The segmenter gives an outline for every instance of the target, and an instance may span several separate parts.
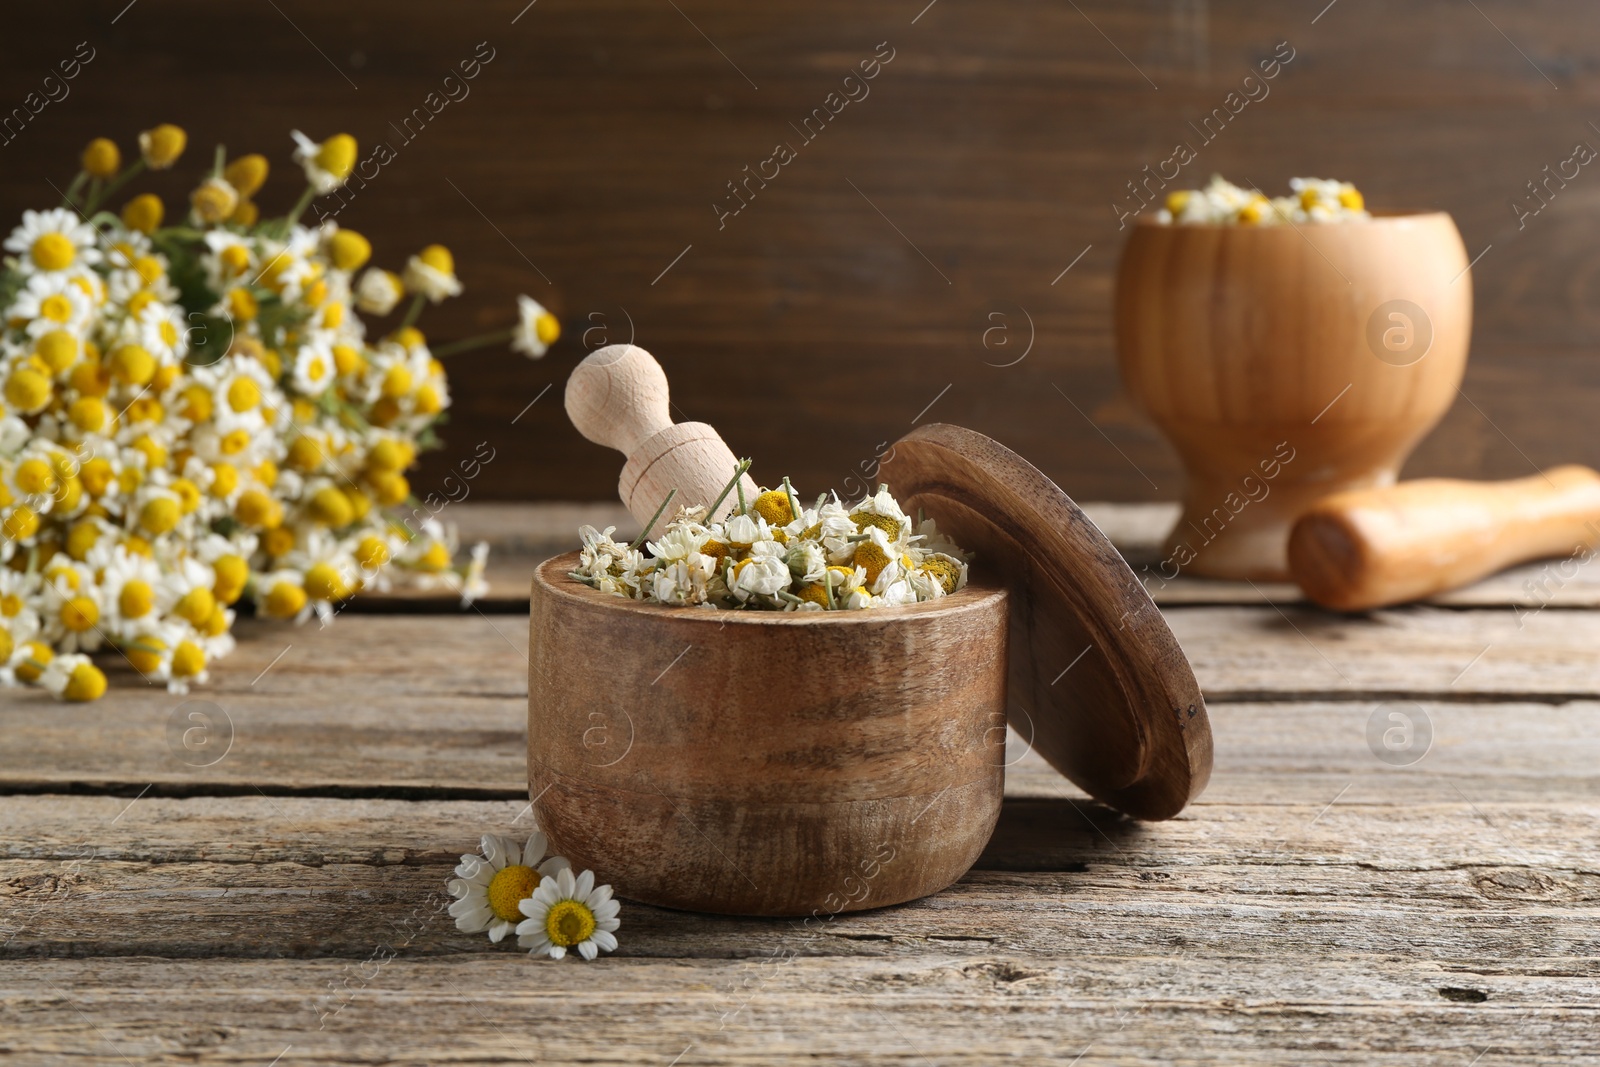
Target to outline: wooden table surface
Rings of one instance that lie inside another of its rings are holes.
[[[532,830],[525,786],[526,578],[539,553],[569,544],[575,523],[610,509],[458,505],[446,517],[498,544],[491,598],[466,612],[445,601],[358,601],[328,628],[241,623],[239,649],[189,698],[173,697],[122,670],[102,703],[64,707],[33,691],[0,695],[0,1048],[10,1063],[471,1064],[1107,1063],[1480,1064],[1600,1061],[1600,580],[1537,565],[1433,604],[1344,619],[1317,611],[1283,588],[1177,580],[1158,592],[1209,699],[1217,756],[1209,790],[1177,820],[1137,825],[1088,800],[1018,742],[998,831],[973,872],[933,899],[802,928],[795,921],[716,918],[625,904],[618,953],[594,963],[535,961],[512,946],[458,933],[443,911],[452,864],[486,831],[522,835]],[[1089,510],[1135,561],[1149,560],[1170,508],[1097,506]],[[1432,748],[1408,767],[1380,760],[1367,736],[1395,710],[1432,727]],[[183,745],[193,710],[210,715],[209,748]]]

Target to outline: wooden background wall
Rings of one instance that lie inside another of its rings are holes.
[[[514,294],[528,291],[562,315],[567,336],[542,363],[492,351],[457,358],[449,453],[431,458],[419,492],[486,439],[499,453],[472,489],[478,498],[603,498],[612,494],[621,459],[579,438],[560,410],[564,376],[589,345],[635,337],[668,365],[680,417],[709,421],[771,481],[788,471],[806,492],[834,486],[917,419],[962,422],[1012,444],[1081,499],[1175,498],[1177,459],[1118,389],[1109,324],[1110,283],[1121,243],[1111,202],[1283,40],[1297,57],[1185,172],[1198,183],[1215,170],[1275,190],[1295,173],[1351,178],[1376,206],[1446,208],[1457,220],[1476,265],[1477,324],[1465,396],[1415,456],[1407,472],[1506,477],[1567,459],[1600,465],[1597,275],[1600,174],[1586,169],[1520,230],[1509,202],[1581,141],[1600,145],[1600,13],[1590,0],[1307,0],[1281,4],[1240,0],[918,0],[737,3],[721,0],[489,0],[446,3],[285,0],[66,0],[11,9],[0,42],[0,111],[16,106],[82,40],[97,51],[70,89],[0,150],[0,217],[53,202],[88,137],[111,134],[127,148],[137,130],[164,120],[188,126],[193,144],[184,175],[152,186],[179,197],[216,143],[270,154],[279,170],[261,200],[280,211],[299,193],[287,130],[353,133],[366,149],[386,139],[398,155],[339,217],[369,235],[390,266],[432,240],[455,249],[468,293],[422,323],[436,341],[509,322]],[[495,53],[477,80],[409,143],[394,128],[482,41]],[[792,129],[884,41],[895,58],[809,145]],[[712,205],[783,140],[799,154],[739,215],[720,224]]]

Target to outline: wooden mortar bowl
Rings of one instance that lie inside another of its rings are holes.
[[[1119,364],[1127,387],[1177,449],[1189,474],[1182,515],[1169,537],[1159,573],[1169,578],[1181,572],[1224,578],[1286,580],[1288,531],[1301,512],[1331,493],[1392,484],[1405,457],[1451,406],[1464,372],[1471,325],[1471,280],[1462,240],[1449,214],[1434,212],[1329,224],[1248,226],[1136,224],[1123,252],[1115,297]]]
[[[900,903],[937,892],[961,877],[982,853],[998,817],[1003,791],[1008,593],[976,576],[964,590],[940,600],[891,609],[830,613],[737,612],[643,604],[597,591],[567,577],[578,556],[574,552],[543,563],[532,580],[530,625],[529,780],[534,812],[554,851],[616,886],[618,895],[661,906],[729,914],[824,915]]]

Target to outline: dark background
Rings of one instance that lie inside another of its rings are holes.
[[[498,452],[473,489],[476,498],[600,499],[612,495],[622,459],[577,436],[559,403],[565,375],[588,347],[633,336],[668,366],[679,418],[712,422],[768,483],[789,472],[804,493],[835,486],[918,419],[965,423],[1012,445],[1081,499],[1167,499],[1179,494],[1176,457],[1119,390],[1110,329],[1111,282],[1121,242],[1111,204],[1146,164],[1154,164],[1283,40],[1297,56],[1183,174],[1180,185],[1201,185],[1213,170],[1277,193],[1294,174],[1353,179],[1376,208],[1445,208],[1458,222],[1475,267],[1476,326],[1464,397],[1415,455],[1406,473],[1510,477],[1565,460],[1600,464],[1596,225],[1600,177],[1591,164],[1520,230],[1510,201],[1582,141],[1600,147],[1600,9],[1584,0],[1271,3],[1137,0],[737,3],[721,0],[523,0],[439,3],[283,0],[115,0],[11,6],[0,48],[0,113],[15,107],[86,40],[98,54],[0,153],[0,216],[54,204],[90,136],[113,136],[131,157],[137,131],[167,120],[190,130],[190,151],[174,174],[133,186],[165,194],[171,215],[218,143],[271,157],[275,174],[258,200],[281,213],[303,188],[287,131],[354,134],[364,156],[386,139],[398,154],[337,218],[373,238],[376,262],[396,269],[425,242],[453,248],[468,292],[422,319],[435,343],[510,323],[515,293],[529,292],[561,316],[567,333],[541,363],[496,348],[454,358],[449,448],[415,480],[419,495],[484,440]],[[410,144],[393,128],[482,41],[495,51],[465,99],[448,105]],[[895,58],[812,144],[791,130],[885,40]],[[710,205],[784,140],[799,156],[722,230]]]

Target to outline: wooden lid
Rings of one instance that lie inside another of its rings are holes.
[[[898,441],[879,475],[910,515],[920,508],[975,558],[974,565],[1001,576],[1011,592],[1007,721],[1055,768],[1097,800],[1141,819],[1164,819],[1178,814],[1207,784],[1212,764],[1211,732],[1201,693],[1189,662],[1148,593],[1104,534],[1058,486],[1018,455],[984,435],[953,425],[930,423]]]

